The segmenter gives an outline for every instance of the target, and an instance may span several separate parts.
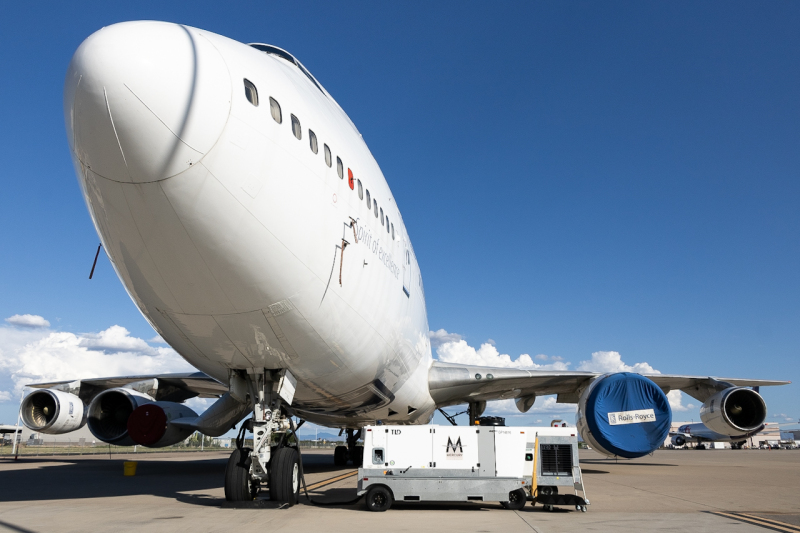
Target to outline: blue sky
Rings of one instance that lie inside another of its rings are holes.
[[[785,2],[741,2],[487,3],[249,2],[17,4],[6,5],[0,24],[2,193],[0,197],[0,391],[8,391],[25,347],[58,333],[65,344],[90,349],[104,339],[117,339],[104,353],[120,353],[119,342],[155,355],[164,345],[143,348],[132,339],[150,339],[155,334],[134,307],[102,254],[94,280],[87,279],[98,241],[82,199],[69,157],[62,116],[62,83],[70,57],[82,40],[104,25],[131,19],[161,19],[196,26],[247,42],[268,42],[288,49],[304,63],[351,116],[384,171],[402,212],[422,268],[431,328],[461,335],[468,347],[493,346],[513,361],[525,353],[538,362],[560,360],[574,369],[600,352],[617,352],[627,365],[646,364],[665,373],[800,380],[800,248],[800,31],[800,4]],[[797,385],[764,391],[772,420],[800,417]],[[1,320],[23,314],[43,316],[51,326],[36,330]],[[15,419],[17,398],[0,403],[0,422]],[[515,419],[527,423],[559,414],[541,407],[540,413]],[[674,415],[697,420],[695,408]]]

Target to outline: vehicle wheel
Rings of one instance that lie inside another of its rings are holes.
[[[337,466],[343,466],[347,464],[348,452],[347,447],[343,446],[336,446],[334,453],[334,464]]]
[[[509,501],[505,502],[501,502],[501,504],[505,509],[514,510],[519,510],[523,508],[526,501],[526,497],[524,489],[517,489],[510,492],[509,495]]]
[[[553,506],[549,504],[545,504],[543,507],[545,511],[550,512],[554,511],[553,510]]]
[[[224,487],[225,497],[227,501],[252,501],[255,495],[251,487],[249,470],[251,461],[249,448],[244,448],[240,450],[236,448],[231,454],[228,461],[225,472],[225,482]]]
[[[363,456],[364,450],[363,446],[356,446],[353,450],[352,456],[350,459],[354,465],[352,466],[361,467],[363,463]]]
[[[298,502],[300,486],[300,470],[299,455],[296,449],[287,447],[278,449],[272,459],[270,473],[271,481],[270,485],[271,491],[270,498],[274,501],[294,505]]]
[[[388,510],[393,503],[393,497],[391,492],[387,487],[379,485],[374,485],[367,491],[365,500],[368,511],[381,512]]]

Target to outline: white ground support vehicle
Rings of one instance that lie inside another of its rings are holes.
[[[366,426],[365,431],[363,463],[358,475],[358,495],[366,495],[366,507],[372,511],[386,511],[396,501],[499,501],[507,509],[521,509],[527,500],[542,496],[544,505],[579,505],[585,511],[586,500],[558,494],[558,487],[569,485],[571,489],[580,475],[577,458],[577,436],[574,428],[483,426]],[[543,481],[537,492],[537,479]]]

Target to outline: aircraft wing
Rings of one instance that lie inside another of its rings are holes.
[[[29,384],[28,387],[41,389],[48,388],[58,388],[77,394],[85,403],[89,403],[97,394],[107,389],[127,386],[138,383],[144,383],[148,392],[153,392],[156,400],[165,401],[181,402],[194,397],[218,397],[228,391],[228,386],[219,382],[202,372],[182,373],[84,379],[82,380]]]
[[[467,403],[516,398],[519,404],[526,403],[523,399],[535,396],[558,394],[558,403],[578,403],[578,392],[602,373],[574,371],[549,371],[477,366],[434,361],[429,371],[429,387],[431,395],[438,407]],[[680,390],[700,401],[704,401],[718,391],[731,386],[759,387],[789,384],[789,381],[776,381],[698,376],[653,374],[645,376],[653,381],[666,393],[672,390]]]

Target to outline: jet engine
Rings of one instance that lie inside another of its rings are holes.
[[[685,438],[681,435],[674,435],[671,440],[672,445],[675,446],[683,446],[687,443],[686,442]]]
[[[197,413],[185,405],[172,402],[161,401],[142,405],[132,412],[127,421],[128,434],[132,440],[138,444],[154,448],[169,446],[186,439],[195,431],[192,427],[174,425],[171,421],[183,418],[197,417]]]
[[[135,390],[123,388],[114,388],[102,392],[95,397],[88,408],[88,427],[95,437],[110,444],[126,446],[136,444],[129,435],[127,426],[130,415],[139,406],[153,402],[154,398]]]
[[[35,391],[27,396],[22,403],[21,410],[22,419],[25,426],[34,431],[46,434],[60,434],[70,432],[78,429],[86,423],[86,409],[81,399],[74,394],[54,389],[45,389]]]
[[[719,392],[707,399],[700,410],[700,417],[705,426],[711,430],[724,435],[733,436],[748,434],[760,430],[764,423],[767,413],[766,405],[759,393],[751,389],[743,387],[730,387]]]
[[[668,435],[671,424],[671,410],[666,395],[653,381],[639,374],[624,372],[604,375],[597,378],[584,390],[580,397],[576,417],[576,426],[582,438],[599,452],[609,456],[617,456],[627,458],[637,458],[649,454],[663,444]]]

